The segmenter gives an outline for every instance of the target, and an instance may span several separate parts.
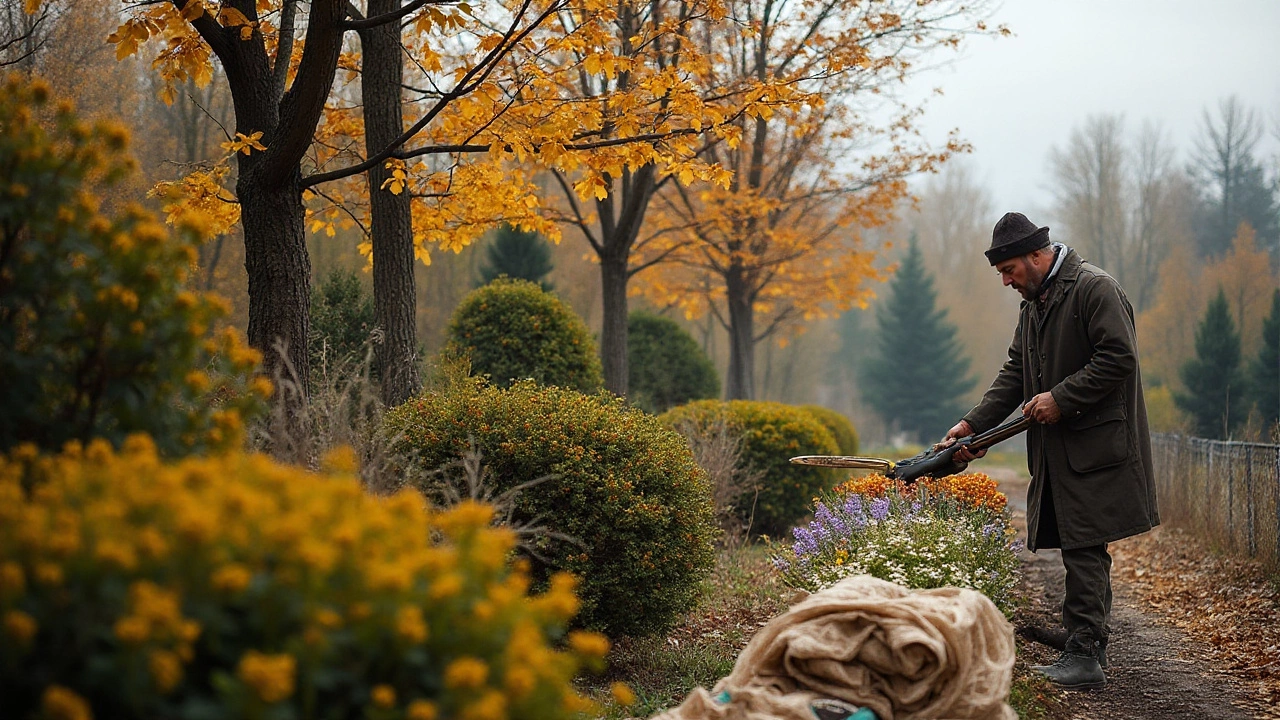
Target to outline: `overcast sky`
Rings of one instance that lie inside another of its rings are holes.
[[[969,160],[990,189],[998,213],[1014,209],[1039,215],[1049,207],[1053,199],[1048,160],[1051,147],[1064,145],[1072,129],[1094,113],[1123,113],[1127,132],[1137,131],[1146,119],[1158,120],[1182,152],[1179,162],[1184,162],[1204,109],[1232,93],[1263,114],[1270,130],[1280,115],[1280,0],[1006,0],[991,19],[1009,26],[1015,35],[1007,38],[973,38],[950,64],[914,78],[909,95],[922,96],[939,86],[945,93],[930,100],[923,127],[929,139],[940,140],[954,127],[975,147]],[[1280,144],[1269,133],[1262,143],[1264,155],[1280,153]]]

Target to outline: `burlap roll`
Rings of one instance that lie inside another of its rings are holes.
[[[856,576],[803,599],[759,631],[739,657],[731,674],[709,692],[699,687],[678,707],[657,716],[653,720],[814,720],[809,703],[820,697],[835,698],[874,710],[882,720],[1016,720],[1016,713],[1006,704],[1014,661],[1013,628],[987,597],[973,590],[954,588],[914,591],[868,576]],[[728,703],[715,699],[723,692],[728,692]]]

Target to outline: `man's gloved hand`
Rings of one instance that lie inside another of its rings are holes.
[[[967,421],[962,420],[951,428],[941,442],[935,445],[935,449],[948,447],[961,438],[973,435],[974,431]],[[975,453],[971,453],[967,448],[960,448],[953,457],[956,461],[967,463],[986,454],[986,448]]]
[[[1050,392],[1043,392],[1032,397],[1022,408],[1023,415],[1041,424],[1053,424],[1061,420],[1061,411]]]

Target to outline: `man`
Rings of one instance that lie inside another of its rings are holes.
[[[1067,636],[1065,650],[1055,664],[1033,668],[1063,687],[1086,688],[1103,686],[1111,600],[1109,542],[1144,532],[1159,524],[1146,413],[1142,392],[1132,308],[1119,284],[1099,268],[1083,261],[1073,249],[1049,240],[1048,227],[1038,227],[1020,213],[1008,213],[994,226],[992,246],[985,254],[1004,282],[1023,296],[1018,323],[1007,360],[979,404],[948,432],[946,442],[994,427],[1016,410],[1035,421],[1027,433],[1028,463],[1032,476],[1027,499],[1028,549],[1060,548],[1066,573],[1062,620]],[[964,462],[982,456],[961,449],[956,457]]]

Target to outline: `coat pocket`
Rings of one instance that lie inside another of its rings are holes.
[[[1129,452],[1127,415],[1125,405],[1114,405],[1091,410],[1080,417],[1067,422],[1064,438],[1068,462],[1073,471],[1083,474],[1117,466],[1124,462]]]

